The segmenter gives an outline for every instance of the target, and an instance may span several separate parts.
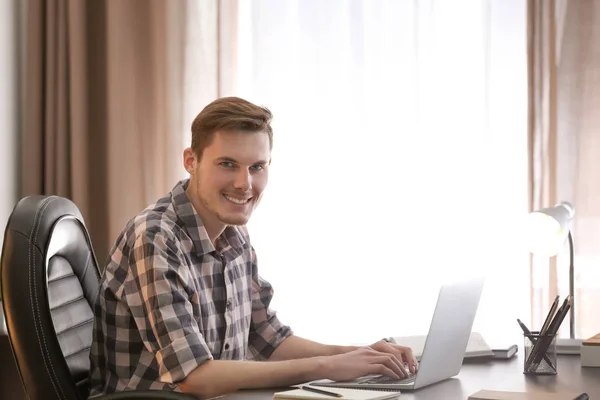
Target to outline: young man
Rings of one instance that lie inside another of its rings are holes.
[[[285,386],[322,378],[346,380],[370,374],[383,374],[396,378],[407,376],[406,362],[411,373],[415,370],[411,349],[380,341],[368,347],[334,346],[317,343],[294,335],[288,326],[282,324],[269,306],[273,293],[271,285],[259,276],[255,255],[245,227],[267,184],[271,158],[272,136],[270,111],[238,98],[219,98],[205,108],[192,123],[192,145],[183,153],[183,165],[190,175],[190,179],[179,182],[168,195],[147,208],[129,222],[112,248],[102,279],[96,306],[91,362],[92,394],[139,389],[178,390],[207,398],[242,389]]]

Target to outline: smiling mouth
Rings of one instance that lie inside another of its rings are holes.
[[[237,205],[244,205],[248,203],[252,198],[244,199],[237,199],[233,197],[223,194],[223,197],[227,200]]]

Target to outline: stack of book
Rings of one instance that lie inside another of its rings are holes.
[[[600,333],[584,341],[581,346],[581,367],[600,367]]]

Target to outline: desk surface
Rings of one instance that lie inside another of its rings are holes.
[[[600,368],[580,368],[580,356],[558,356],[558,374],[554,376],[541,376],[535,377],[524,375],[522,371],[522,349],[519,349],[519,355],[510,360],[496,360],[485,362],[470,362],[463,365],[460,373],[457,377],[411,392],[403,391],[400,399],[437,400],[465,400],[470,395],[482,389],[491,390],[500,390],[522,392],[571,392],[576,393],[587,392],[591,399],[600,399]],[[222,400],[263,400],[272,399],[274,390],[260,390],[242,391],[223,397]]]

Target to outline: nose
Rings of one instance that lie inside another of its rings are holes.
[[[252,187],[251,179],[252,179],[251,175],[250,175],[249,171],[241,169],[236,175],[234,183],[234,188],[244,192],[249,192]]]

